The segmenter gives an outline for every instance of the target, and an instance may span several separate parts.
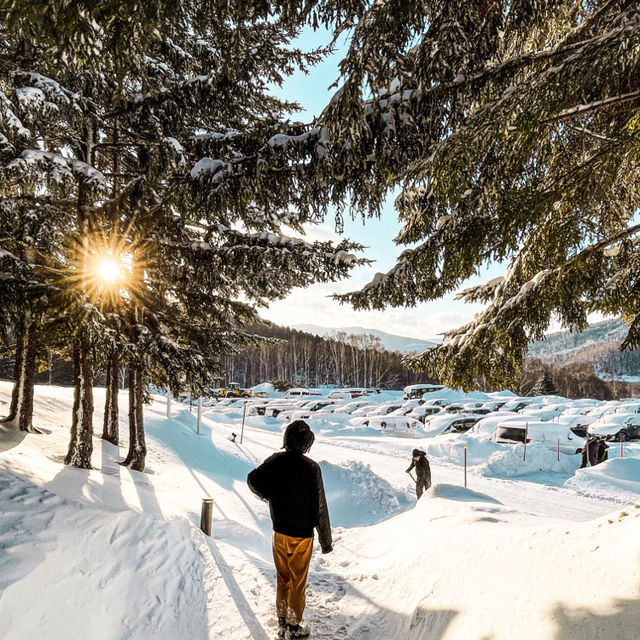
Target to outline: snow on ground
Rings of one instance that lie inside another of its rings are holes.
[[[616,457],[595,468],[577,470],[577,456],[557,456],[539,446],[528,447],[526,462],[519,447],[507,447],[467,434],[416,439],[396,438],[366,429],[351,429],[328,420],[312,422],[317,438],[310,455],[322,466],[334,532],[334,553],[314,553],[309,580],[307,615],[317,639],[389,640],[422,639],[446,640],[635,638],[640,620],[640,507],[640,446],[626,443],[623,458]],[[256,499],[246,487],[246,473],[282,445],[281,422],[258,416],[247,418],[241,443],[228,438],[241,432],[241,412],[204,411],[200,437],[196,434],[196,419],[186,406],[174,401],[171,420],[166,418],[166,399],[156,395],[145,411],[149,450],[146,474],[127,470],[116,464],[126,453],[126,396],[121,397],[121,443],[119,448],[94,438],[93,471],[64,467],[73,390],[39,385],[36,389],[35,424],[51,432],[25,437],[0,429],[0,637],[4,640],[78,638],[105,639],[269,639],[276,633],[273,609],[275,575],[270,550],[271,526],[267,505]],[[406,469],[414,446],[428,450],[435,485],[417,504]],[[213,536],[207,539],[198,529],[201,498],[210,495],[214,502]],[[104,390],[96,388],[94,426],[100,432]],[[0,381],[0,412],[7,407],[11,385]],[[465,489],[462,463],[465,445],[469,464]]]

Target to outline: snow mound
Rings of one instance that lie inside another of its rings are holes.
[[[274,384],[267,382],[256,385],[250,389],[253,393],[265,392],[270,394],[275,391]]]
[[[439,498],[450,500],[468,502],[487,502],[497,504],[501,503],[489,495],[471,490],[463,487],[452,485],[439,483],[434,485],[425,493],[425,497],[430,499]]]
[[[640,494],[640,458],[614,458],[606,461],[596,466],[577,470],[575,476],[565,481],[565,486],[575,489],[580,493],[596,497],[617,495],[622,503],[637,502]]]
[[[467,462],[469,466],[483,463],[493,454],[504,450],[504,447],[494,442],[487,436],[479,437],[466,434],[446,434],[421,443],[419,447],[426,451],[429,458],[435,458],[458,465],[464,465],[464,449],[467,448]]]
[[[206,594],[203,589],[205,562],[199,549],[204,537],[186,520],[178,519],[167,521],[131,511],[114,511],[85,507],[83,502],[66,500],[2,469],[0,480],[0,503],[3,513],[0,523],[0,548],[4,549],[0,562],[0,614],[3,640],[19,640],[39,637],[58,638],[91,637],[98,640],[147,637],[151,627],[156,638],[206,637],[208,626]],[[24,616],[24,604],[29,601],[29,614]],[[69,471],[80,479],[85,476],[82,472]],[[136,612],[135,617],[122,612]],[[43,597],[32,597],[37,592]]]
[[[543,446],[534,444],[527,446],[526,459],[523,460],[524,452],[524,447],[520,445],[510,446],[494,453],[484,462],[474,468],[480,475],[507,478],[532,474],[542,472],[554,472],[572,475],[579,466],[581,458],[577,455],[571,456],[560,454],[560,460],[557,459],[557,454]]]
[[[320,463],[332,526],[349,527],[372,524],[388,518],[408,508],[411,504],[407,496],[393,488],[391,484],[373,472],[369,466],[356,461],[350,461],[338,466],[322,460]]]

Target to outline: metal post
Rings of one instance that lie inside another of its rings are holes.
[[[171,418],[171,407],[172,393],[170,389],[169,388],[167,395],[167,401],[166,414],[167,418]]]
[[[465,444],[464,449],[464,487],[467,488],[467,447]]]
[[[526,449],[527,445],[528,427],[528,422],[526,422],[525,432],[524,441],[524,446],[523,461],[526,461]]]
[[[197,434],[200,435],[201,416],[202,402],[202,398],[200,397],[198,398],[197,409]]]
[[[242,445],[243,439],[244,427],[245,423],[246,411],[247,403],[245,400],[243,407],[243,415],[241,429],[240,442]]]
[[[560,458],[560,439],[558,439],[557,442],[557,459],[559,462]]]
[[[212,516],[212,510],[213,502],[212,498],[203,498],[202,500],[200,528],[207,536],[211,536]]]

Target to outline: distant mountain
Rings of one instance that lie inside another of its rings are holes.
[[[345,333],[348,335],[372,335],[380,340],[382,345],[386,350],[398,352],[405,354],[414,353],[421,353],[426,349],[437,344],[437,340],[424,340],[391,334],[382,331],[360,327],[328,328],[310,324],[294,325],[294,329],[323,337],[334,337],[339,333]]]
[[[628,328],[618,318],[593,324],[588,327],[581,333],[558,332],[548,335],[543,341],[532,343],[529,347],[529,356],[550,362],[583,361],[590,358],[583,357],[588,354],[594,355],[600,352],[616,349],[626,335]]]
[[[545,340],[530,345],[529,356],[550,363],[562,366],[581,363],[591,364],[599,377],[606,380],[635,380],[640,374],[640,350],[620,352],[619,348],[629,329],[618,319],[593,324],[581,333],[562,332],[549,335]]]

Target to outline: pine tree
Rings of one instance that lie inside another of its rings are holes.
[[[557,395],[557,391],[550,374],[548,370],[545,370],[544,374],[537,380],[529,395],[533,396],[548,395]]]
[[[296,286],[343,277],[360,261],[351,252],[358,244],[309,243],[286,235],[283,226],[301,230],[303,223],[324,218],[330,198],[315,189],[323,180],[321,133],[287,120],[295,105],[273,97],[267,88],[294,70],[317,62],[318,53],[305,54],[290,46],[307,15],[303,12],[282,15],[241,8],[243,3],[158,3],[132,15],[118,3],[104,3],[99,9],[79,2],[64,6],[41,3],[7,3],[0,79],[4,101],[1,173],[11,187],[2,193],[5,210],[16,212],[27,194],[54,212],[50,245],[39,248],[52,268],[11,253],[16,237],[1,246],[25,274],[15,287],[26,293],[33,282],[50,293],[46,311],[60,343],[62,335],[75,364],[76,386],[70,446],[65,462],[90,468],[92,444],[92,377],[97,367],[114,368],[123,364],[129,368],[130,448],[124,463],[142,471],[146,452],[142,414],[145,384],[152,379],[176,389],[186,380],[193,389],[204,388],[219,371],[221,358],[251,338],[241,327],[257,318],[256,307],[282,296]],[[119,263],[120,278],[110,287],[98,275],[101,261],[108,257]],[[109,388],[105,438],[115,440],[113,387]],[[76,17],[79,38],[65,36]],[[25,303],[19,303],[15,315],[24,318]],[[29,216],[22,208],[18,217],[22,224]],[[38,9],[41,20],[31,20]]]
[[[452,293],[490,261],[505,263],[505,276],[458,294],[464,300],[487,303],[485,309],[468,325],[450,333],[445,343],[412,360],[414,365],[438,372],[447,385],[470,387],[484,374],[503,387],[515,381],[529,342],[541,338],[553,317],[574,332],[585,328],[589,312],[622,315],[630,326],[623,348],[640,345],[639,266],[636,244],[640,229],[634,217],[640,203],[638,159],[640,9],[637,3],[607,0],[588,2],[399,2],[366,3],[362,18],[355,17],[350,47],[341,65],[341,85],[322,117],[330,160],[342,169],[333,191],[352,195],[352,203],[362,211],[378,210],[385,196],[395,189],[400,191],[396,204],[402,225],[396,241],[409,246],[389,273],[379,274],[360,291],[340,298],[360,309],[410,305]]]

